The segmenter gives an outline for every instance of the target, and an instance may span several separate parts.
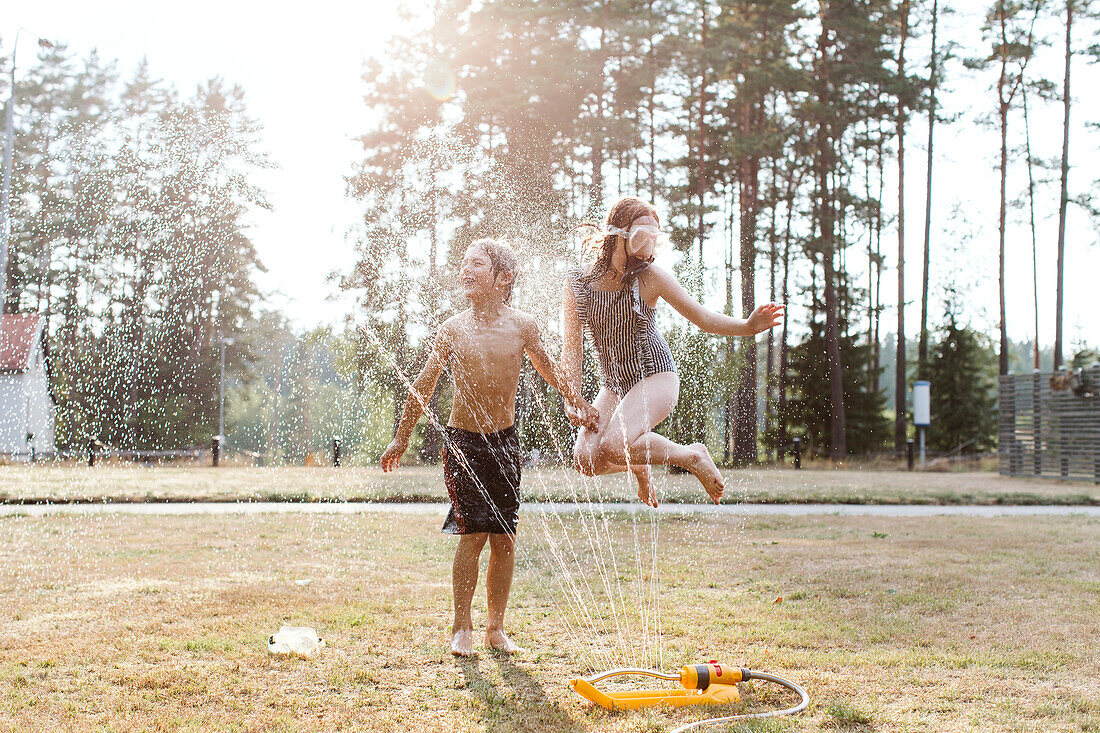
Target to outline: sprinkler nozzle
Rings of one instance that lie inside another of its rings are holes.
[[[749,670],[718,663],[715,659],[706,664],[687,665],[682,668],[680,674],[680,682],[685,688],[703,690],[712,684],[734,685],[751,677]]]

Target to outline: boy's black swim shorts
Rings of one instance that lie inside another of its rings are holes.
[[[521,474],[521,454],[517,432],[513,426],[492,434],[481,434],[447,426],[443,454],[444,479],[452,505],[441,531],[452,534],[467,534],[484,532],[514,534],[517,528],[519,504],[519,489]]]

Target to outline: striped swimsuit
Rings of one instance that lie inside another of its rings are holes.
[[[598,291],[581,280],[583,272],[576,267],[566,274],[574,294],[579,319],[592,338],[598,355],[603,385],[621,398],[636,384],[643,379],[658,373],[676,371],[669,347],[655,327],[655,309],[642,300],[637,275],[618,291]]]

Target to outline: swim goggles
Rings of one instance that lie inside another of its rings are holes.
[[[627,259],[624,271],[624,277],[636,274],[647,268],[653,261],[657,246],[669,243],[668,235],[660,231],[658,226],[653,224],[638,224],[633,226],[628,230],[609,225],[607,229],[608,233],[624,237],[626,241],[626,249]]]

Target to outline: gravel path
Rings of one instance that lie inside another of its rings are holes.
[[[343,502],[172,502],[168,503],[96,503],[33,505],[0,505],[0,516],[30,516],[108,514],[170,515],[279,513],[290,514],[445,514],[449,505],[443,503]],[[964,516],[984,517],[1073,515],[1100,517],[1100,506],[987,505],[861,505],[827,504],[663,504],[655,510],[660,514],[678,515],[707,514],[807,516],[822,515],[900,517]],[[521,505],[524,512],[553,512],[572,513],[604,510],[611,513],[632,513],[652,511],[640,504],[530,503]]]

